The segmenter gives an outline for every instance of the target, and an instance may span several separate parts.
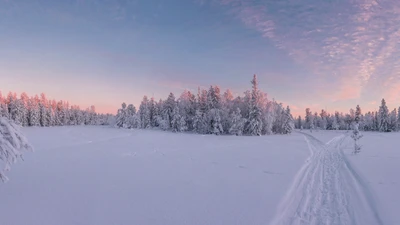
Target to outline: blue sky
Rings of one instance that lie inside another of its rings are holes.
[[[305,106],[317,110],[323,109],[345,111],[359,103],[365,110],[377,108],[381,98],[385,96],[391,108],[400,106],[400,1],[390,0],[304,0],[300,1],[286,0],[275,1],[269,0],[68,0],[62,1],[37,0],[0,0],[0,90],[4,92],[13,91],[20,93],[37,94],[44,92],[51,98],[68,100],[84,107],[95,104],[100,112],[115,112],[122,101],[138,105],[143,95],[165,98],[171,90],[177,95],[185,89],[197,90],[197,86],[207,87],[212,84],[232,89],[234,93],[240,94],[251,86],[249,81],[254,73],[259,76],[260,86],[269,96],[292,106],[294,113],[303,113]]]

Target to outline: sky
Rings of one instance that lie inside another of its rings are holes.
[[[26,92],[31,95],[45,93],[50,99],[67,100],[84,108],[94,104],[98,112],[115,113],[123,102],[139,105],[143,95],[165,99],[171,91],[177,96],[185,89],[197,92],[197,86],[207,88],[211,85],[219,85],[223,90],[228,88],[238,95],[251,88],[250,81],[254,73],[258,75],[260,89],[268,94],[269,98],[290,105],[295,115],[304,114],[306,106],[315,111],[325,109],[332,113],[336,110],[345,112],[359,104],[364,111],[378,109],[381,99],[385,98],[390,109],[400,106],[400,1],[394,0],[190,0],[0,0],[0,90],[5,94],[10,91],[19,93]]]

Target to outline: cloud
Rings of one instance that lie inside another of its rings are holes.
[[[335,100],[343,100],[359,98],[367,91],[367,87],[382,85],[390,78],[395,76],[399,79],[396,73],[400,70],[400,66],[397,62],[400,57],[400,1],[394,0],[379,1],[375,0],[325,1],[310,0],[296,1],[289,0],[271,1],[246,0],[209,0],[208,2],[223,8],[230,14],[241,21],[246,27],[256,30],[264,37],[271,41],[276,47],[286,52],[297,63],[303,66],[318,77],[320,86],[324,87],[320,90],[331,91],[330,97]]]

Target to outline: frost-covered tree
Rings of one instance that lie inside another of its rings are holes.
[[[32,151],[33,149],[24,136],[20,131],[17,125],[16,125],[11,121],[4,117],[0,117],[0,161],[2,161],[3,169],[0,170],[0,180],[7,181],[7,178],[5,174],[6,171],[10,170],[12,164],[13,164],[20,158],[22,158],[22,153],[25,151]]]
[[[336,112],[334,116],[332,116],[332,130],[338,130],[340,127],[338,120],[338,115],[340,115]]]
[[[258,82],[257,77],[258,76],[254,75],[252,81],[251,80],[252,87],[249,115],[247,127],[248,134],[257,136],[261,136],[262,132],[263,125],[262,120],[262,107],[260,103],[260,93],[258,89]]]
[[[241,112],[239,108],[238,108],[231,114],[230,119],[231,117],[231,123],[230,121],[231,126],[229,129],[229,134],[240,136],[243,134],[244,127],[246,122],[246,119],[242,117]]]
[[[207,133],[219,135],[223,133],[224,132],[222,124],[222,117],[221,119],[222,109],[221,111],[222,106],[221,99],[220,90],[218,86],[211,86],[208,92],[207,99],[207,109],[206,118],[208,125],[207,129]]]
[[[126,103],[122,103],[122,108],[118,110],[116,118],[116,127],[122,128],[126,127],[126,124],[129,118],[128,119],[127,112]]]
[[[28,112],[27,117],[29,127],[30,126],[40,126],[40,114],[39,107],[37,99],[32,98],[28,100]]]
[[[149,111],[150,123],[150,127],[157,127],[157,117],[159,116],[159,112],[156,103],[154,99],[154,97],[152,97],[149,102]]]
[[[301,116],[298,116],[296,121],[295,128],[298,129],[303,129],[303,124]]]
[[[398,112],[397,117],[397,130],[399,130],[400,132],[400,106],[397,111]]]
[[[289,106],[287,106],[286,110],[282,110],[283,114],[283,128],[281,133],[285,134],[289,134],[293,131],[294,127],[294,120],[291,114],[291,112]]]
[[[175,106],[172,113],[172,119],[171,123],[172,125],[171,127],[173,132],[183,132],[187,130],[186,120],[184,116],[181,115],[180,110],[177,103]]]
[[[21,112],[22,116],[21,121],[22,126],[29,126],[28,115],[28,111],[29,97],[24,91],[20,96]]]
[[[141,128],[145,129],[150,128],[151,124],[150,106],[150,103],[147,96],[144,96],[140,106],[139,109],[139,113],[141,124]]]
[[[361,145],[359,145],[358,141],[364,136],[360,133],[359,129],[359,125],[358,123],[354,123],[353,126],[353,132],[351,136],[351,137],[354,141],[354,148],[353,152],[354,154],[358,154],[361,150]]]
[[[312,113],[310,109],[311,108],[306,108],[305,124],[306,128],[305,126],[306,129],[311,129],[313,122]]]
[[[163,122],[162,123],[165,130],[171,129],[172,126],[173,112],[174,109],[176,104],[175,95],[172,93],[170,93],[166,101],[164,102],[163,107],[162,114],[161,112]]]
[[[383,99],[382,98],[380,109],[379,107],[378,117],[379,131],[384,132],[388,132],[389,130],[389,113],[388,109],[386,105],[386,101]]]
[[[354,118],[354,122],[358,123],[359,124],[361,119],[362,113],[361,109],[359,105],[357,105]]]
[[[397,110],[395,107],[390,113],[388,122],[389,124],[389,130],[392,131],[397,131]]]
[[[201,110],[199,109],[197,109],[195,115],[193,123],[193,128],[196,133],[202,134],[206,134],[208,131],[208,125],[205,116]]]

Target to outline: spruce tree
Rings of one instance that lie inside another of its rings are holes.
[[[248,129],[247,129],[250,135],[261,136],[263,125],[261,117],[262,115],[262,111],[260,103],[260,93],[258,89],[258,82],[257,77],[258,76],[254,75],[252,81],[251,80],[252,87],[249,116],[248,121]]]
[[[230,121],[231,126],[229,129],[229,134],[240,136],[243,134],[243,130],[245,125],[246,119],[244,118],[242,118],[241,112],[239,108],[238,108],[231,114],[230,119],[231,117],[231,123]]]
[[[389,114],[388,109],[386,105],[386,101],[383,99],[382,99],[380,108],[379,109],[378,115],[379,131],[382,132],[388,132],[389,130]]]

